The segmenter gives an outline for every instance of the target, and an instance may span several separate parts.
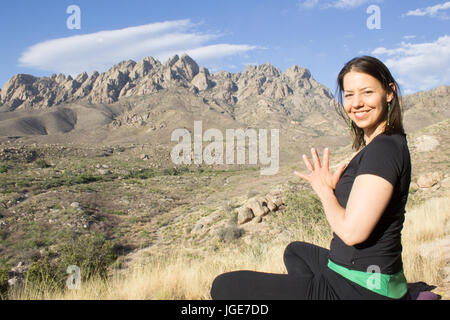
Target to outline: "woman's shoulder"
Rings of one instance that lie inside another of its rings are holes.
[[[382,133],[375,137],[371,143],[366,146],[367,149],[373,149],[379,151],[385,150],[385,152],[393,152],[397,151],[399,152],[404,151],[407,146],[406,134],[390,134],[390,135]]]
[[[382,159],[385,163],[389,158],[396,162],[401,162],[410,158],[409,151],[405,134],[393,134],[389,135],[382,133],[375,137],[363,150],[360,161],[364,161],[368,159],[373,159],[374,161],[377,159]]]
[[[404,135],[394,134],[390,135],[380,134],[371,141],[365,148],[364,153],[361,157],[358,164],[359,168],[357,174],[368,173],[378,175],[384,178],[394,186],[398,183],[398,178],[409,172],[410,168],[410,158],[408,149],[405,143],[406,139]]]

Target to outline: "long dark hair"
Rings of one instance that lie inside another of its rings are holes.
[[[402,108],[400,88],[388,69],[382,61],[370,56],[363,56],[354,58],[345,64],[345,65],[340,72],[337,79],[337,87],[335,96],[338,96],[338,105],[336,105],[336,110],[343,118],[347,124],[351,123],[351,133],[353,137],[353,149],[358,150],[366,145],[364,138],[364,131],[352,122],[346,113],[343,107],[343,94],[344,90],[343,83],[344,76],[351,71],[354,71],[368,74],[380,81],[385,91],[392,92],[394,96],[390,104],[389,125],[386,125],[384,133],[388,135],[395,134],[405,134],[402,122]],[[388,117],[388,110],[387,105],[382,107],[386,120]],[[392,89],[390,84],[394,83],[395,90]]]

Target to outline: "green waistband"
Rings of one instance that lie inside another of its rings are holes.
[[[349,280],[365,288],[381,295],[396,299],[401,298],[407,291],[407,285],[403,270],[393,275],[383,274],[376,271],[376,266],[374,266],[375,272],[366,272],[348,269],[333,262],[329,259],[328,262],[328,267]]]

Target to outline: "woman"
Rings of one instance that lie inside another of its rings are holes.
[[[402,123],[399,88],[387,67],[375,57],[363,56],[350,60],[340,72],[337,80],[340,112],[347,120],[353,136],[353,148],[359,151],[348,164],[339,166],[333,175],[329,170],[329,149],[325,148],[322,163],[315,149],[311,149],[312,163],[305,154],[303,160],[310,173],[293,172],[299,177],[308,181],[322,202],[325,214],[333,232],[330,250],[302,242],[291,242],[284,251],[284,260],[288,274],[277,274],[249,271],[236,271],[219,275],[213,282],[211,293],[212,299],[409,299],[403,272],[401,234],[411,175],[411,165],[410,156]]]

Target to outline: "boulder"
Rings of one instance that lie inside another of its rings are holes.
[[[262,218],[261,216],[257,216],[252,219],[252,223],[260,223],[262,222]]]
[[[97,170],[100,175],[106,175],[111,174],[111,171],[108,169],[102,169],[104,168],[100,169]]]
[[[80,207],[80,203],[78,202],[73,202],[69,205],[74,208],[79,208]]]
[[[439,182],[442,177],[442,175],[438,172],[429,173],[431,172],[419,176],[419,177],[417,181],[418,186],[421,188],[430,188],[432,187]]]
[[[424,135],[415,139],[415,145],[417,149],[418,152],[427,152],[435,150],[440,144],[438,140],[433,136]]]
[[[253,211],[249,208],[245,206],[238,209],[238,215],[237,220],[238,218],[238,224],[243,224],[253,219],[254,215]]]
[[[247,207],[250,208],[255,216],[263,216],[267,214],[270,210],[267,206],[267,199],[264,197],[256,197],[249,199],[247,203]]]
[[[277,207],[281,206],[283,203],[282,193],[280,192],[272,192],[266,195],[266,199],[271,202]],[[272,209],[271,211],[273,211]]]
[[[268,199],[267,202],[267,206],[270,211],[276,211],[278,207],[273,201]]]

